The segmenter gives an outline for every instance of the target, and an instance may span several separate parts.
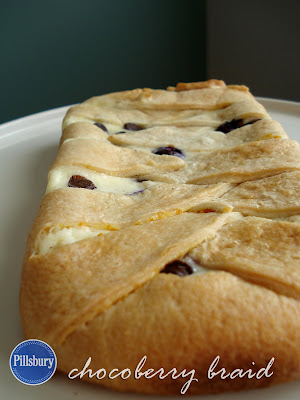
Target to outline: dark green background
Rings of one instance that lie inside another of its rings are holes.
[[[108,1],[96,0],[59,0],[45,1],[29,0],[21,1],[13,0],[0,2],[0,39],[1,61],[0,65],[1,93],[0,122],[4,122],[33,113],[82,101],[92,96],[114,91],[143,87],[163,88],[181,81],[195,81],[205,79],[205,1],[163,0],[112,0]]]

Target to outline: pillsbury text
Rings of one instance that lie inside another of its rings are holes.
[[[51,369],[54,362],[54,358],[47,358],[37,357],[33,354],[31,358],[27,355],[14,355],[13,358],[13,366],[16,367],[34,367],[32,366],[46,367],[46,366],[50,369]]]

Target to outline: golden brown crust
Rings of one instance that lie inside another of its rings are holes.
[[[181,83],[167,90],[139,89],[94,97],[70,109],[64,119],[62,136],[58,155],[49,172],[49,185],[28,238],[23,268],[20,297],[21,318],[25,337],[43,339],[53,347],[58,357],[58,369],[68,374],[73,368],[81,369],[91,356],[90,369],[129,369],[133,372],[143,356],[148,357],[144,368],[196,371],[197,382],[192,382],[187,394],[258,388],[300,378],[300,265],[299,144],[289,139],[280,124],[270,118],[263,106],[256,102],[246,86],[227,85],[222,81],[212,79],[205,82]],[[144,379],[90,379],[85,375],[84,379],[118,390],[148,393],[178,394],[189,378]],[[227,372],[239,369],[258,371],[274,359],[271,377],[234,379],[207,378],[208,369],[216,356],[220,356],[219,368],[224,367]],[[161,272],[167,264],[178,259],[187,260],[197,267],[190,276],[181,277]],[[72,176],[80,176],[94,185],[93,190],[68,186]],[[71,240],[60,241],[60,235],[72,233],[72,228],[89,232],[87,238],[71,236]],[[181,150],[181,157],[156,153],[157,148],[169,146]],[[123,193],[116,191],[112,178],[121,179],[120,185],[137,188]],[[127,123],[136,123],[141,130],[126,129]],[[108,192],[101,187],[105,178],[110,185]],[[47,248],[40,245],[58,234]],[[234,128],[228,133],[221,131],[224,124]],[[108,132],[96,126],[95,122],[104,124]],[[149,180],[142,189],[139,185],[144,180]]]
[[[138,149],[146,149],[150,150],[168,143],[191,152],[196,152],[228,147],[233,147],[244,143],[261,140],[288,138],[281,125],[276,121],[264,119],[259,120],[255,123],[243,126],[236,131],[232,131],[226,134],[217,130],[212,126],[205,127],[191,126],[187,127],[167,126],[157,126],[148,128],[145,136],[145,130],[133,132],[129,135],[125,133],[112,134],[107,139],[112,143],[119,146],[133,146]],[[82,137],[82,130],[75,131],[74,127],[80,123],[68,126],[65,130],[63,135],[64,139],[71,138]],[[93,136],[86,130],[88,137],[96,139],[96,132]]]
[[[217,114],[220,120],[223,118],[224,123],[226,119],[251,117],[256,118],[270,118],[263,106],[256,102],[250,92],[238,86],[228,86],[205,83],[194,84],[188,90],[176,91],[155,90],[146,88],[108,94],[94,97],[78,105],[71,107],[64,118],[63,125],[64,129],[73,122],[84,121],[91,122],[100,121],[123,125],[125,123],[132,121],[145,126],[151,126],[154,120],[157,125],[169,125],[186,126],[198,124],[203,120],[203,114],[207,116]],[[203,86],[200,91],[195,86]]]
[[[60,148],[56,159],[51,168],[52,169],[67,165],[80,166],[110,175],[126,177],[134,177],[155,172],[173,171],[182,168],[185,164],[184,160],[166,155],[159,157],[157,155],[141,153],[129,148],[121,149],[112,145],[109,141],[103,142],[98,140],[89,139],[77,140],[64,142]]]
[[[38,253],[37,248],[39,239],[53,229],[57,228],[61,229],[65,228],[85,226],[93,228],[112,230],[118,230],[126,226],[145,223],[177,215],[188,211],[192,208],[202,209],[202,203],[216,199],[231,189],[233,185],[222,183],[215,185],[194,185],[166,184],[162,183],[151,187],[138,196],[134,196],[96,191],[87,191],[83,189],[69,188],[62,188],[49,193],[43,198],[37,215],[31,230],[32,239],[27,247],[30,255]]]
[[[220,87],[226,87],[226,86],[225,82],[221,80],[212,79],[205,81],[201,82],[183,83],[177,83],[176,87],[168,87],[167,90],[174,90],[178,91],[191,90],[207,88]]]
[[[185,213],[180,215],[140,225],[128,227],[116,232],[110,232],[103,236],[92,238],[58,248],[44,255],[34,255],[26,259],[23,271],[21,293],[21,302],[23,317],[23,325],[26,337],[37,335],[53,345],[60,342],[79,325],[93,318],[94,315],[106,309],[112,304],[146,282],[156,274],[169,262],[175,260],[206,239],[213,235],[216,229],[235,218],[239,218],[239,214],[234,213],[222,214],[199,214]]]
[[[116,367],[120,369],[129,368],[133,371],[143,356],[147,354],[147,361],[143,371],[149,368],[158,369],[162,367],[167,371],[176,366],[178,371],[196,369],[198,381],[191,384],[187,394],[204,393],[213,393],[230,390],[252,389],[297,378],[299,374],[300,351],[299,332],[300,302],[282,296],[262,287],[248,283],[226,272],[211,272],[194,278],[181,279],[175,276],[160,274],[122,301],[115,304],[105,313],[101,314],[69,336],[65,343],[56,349],[61,369],[66,372],[70,372],[70,366],[80,368],[86,363],[86,354],[92,354],[91,366],[94,371],[101,367],[111,370]],[[178,394],[187,379],[163,380],[153,379],[129,379],[122,382],[122,387],[118,380],[101,380],[102,384],[115,389],[167,394]],[[224,366],[229,372],[237,368],[257,370],[267,365],[271,358],[275,357],[272,378],[221,380],[218,376],[210,380],[206,376],[210,365],[218,354],[220,358],[219,369]],[[99,352],[92,346],[95,336],[98,340]],[[138,304],[139,312],[135,312]]]
[[[233,222],[221,228],[211,240],[207,240],[202,244],[196,247],[190,254],[193,259],[198,261],[203,266],[208,268],[225,270],[252,282],[262,285],[280,294],[283,294],[300,300],[300,278],[299,271],[300,249],[300,226],[289,222],[275,221],[268,219],[253,217],[246,217]]]
[[[221,200],[227,202],[233,206],[234,211],[238,211],[245,215],[249,215],[273,218],[285,217],[295,215],[300,215],[300,171],[284,172],[280,174],[257,180],[245,182],[241,184],[229,193],[222,196]]]

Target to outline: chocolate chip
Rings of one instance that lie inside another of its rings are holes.
[[[216,129],[216,131],[220,131],[226,134],[233,130],[237,129],[243,126],[255,123],[256,122],[261,119],[255,119],[247,123],[243,123],[243,121],[242,119],[238,119],[236,120],[234,119],[230,121],[227,121],[221,125]]]
[[[178,157],[183,159],[184,158],[184,154],[181,150],[176,148],[173,146],[169,146],[165,147],[160,147],[156,149],[155,149],[151,152],[158,155],[170,155]]]
[[[143,127],[134,123],[132,123],[128,122],[130,123],[125,123],[123,127],[125,129],[131,131],[138,131],[144,129]]]
[[[108,133],[108,131],[105,125],[99,122],[97,122],[93,124],[98,127],[104,131],[104,132]]]
[[[240,119],[237,120],[234,119],[230,121],[227,121],[219,126],[216,130],[216,131],[220,131],[224,133],[228,133],[233,130],[240,128],[242,125],[243,127],[243,121],[244,120]]]
[[[114,133],[116,134],[122,134],[127,132],[124,131],[120,131],[118,132]]]
[[[180,276],[185,276],[189,275],[193,273],[193,269],[187,264],[179,260],[176,260],[166,265],[164,269],[160,272],[163,273],[171,273]]]
[[[89,180],[82,176],[78,175],[74,175],[69,179],[68,186],[68,187],[81,188],[92,190],[96,188],[92,181]]]

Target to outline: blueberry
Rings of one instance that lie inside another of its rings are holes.
[[[243,121],[244,120],[240,119],[237,120],[234,119],[230,121],[227,121],[219,126],[216,130],[216,131],[220,131],[224,133],[228,133],[233,130],[240,128],[242,125],[243,127]]]
[[[131,131],[138,131],[144,129],[143,127],[134,123],[132,123],[128,122],[130,123],[125,123],[123,127],[125,129]]]
[[[163,273],[169,273],[177,275],[182,277],[185,276],[189,275],[193,273],[193,269],[187,264],[179,260],[176,260],[166,265],[164,269],[160,272]]]
[[[173,146],[169,146],[165,147],[160,147],[156,149],[155,149],[151,152],[158,155],[170,155],[178,157],[183,159],[184,158],[184,154],[181,150],[176,148]]]
[[[93,124],[98,127],[104,131],[104,132],[108,133],[108,131],[105,125],[99,122],[97,122]]]
[[[227,121],[219,126],[216,130],[216,131],[220,131],[226,134],[233,130],[234,130],[246,125],[252,124],[259,120],[260,119],[255,119],[244,124],[242,119],[238,119],[236,120],[234,119],[230,121]]]
[[[82,188],[92,190],[94,190],[96,187],[93,182],[79,175],[74,175],[69,179],[68,186],[69,187],[78,188]]]

